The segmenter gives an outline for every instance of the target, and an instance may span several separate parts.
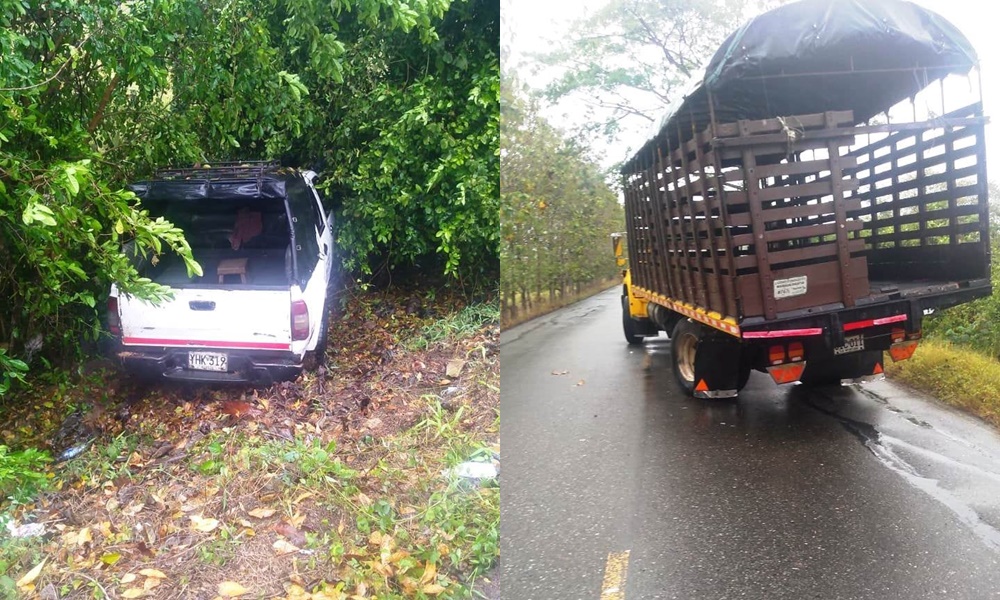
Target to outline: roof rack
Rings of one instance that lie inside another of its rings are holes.
[[[169,167],[155,171],[154,178],[158,180],[174,180],[178,179],[201,180],[236,179],[243,179],[254,178],[260,180],[266,175],[273,173],[281,167],[277,161],[227,161],[213,162],[197,163],[191,167],[183,168]]]

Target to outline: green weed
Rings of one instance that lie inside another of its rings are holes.
[[[33,448],[12,452],[6,445],[0,445],[0,497],[8,499],[16,503],[26,502],[47,485],[48,477],[44,470],[45,465],[51,462],[50,456],[46,453]]]
[[[434,322],[426,326],[416,335],[403,343],[404,347],[410,350],[421,350],[429,348],[439,343],[471,336],[488,324],[499,323],[500,317],[499,303],[478,303],[467,306],[459,312]]]

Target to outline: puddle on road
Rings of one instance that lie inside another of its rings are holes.
[[[1000,475],[984,471],[974,466],[882,434],[874,425],[847,417],[814,402],[807,398],[802,398],[803,403],[836,420],[871,452],[880,463],[899,475],[911,485],[920,490],[947,508],[985,544],[995,551],[1000,551],[1000,530],[982,520],[976,510],[946,488],[941,487],[938,480],[921,475],[917,469],[894,451],[893,446],[904,447],[938,462],[943,462],[964,470],[972,471],[978,476],[1000,481]],[[864,395],[889,408],[888,400],[866,390],[859,390]],[[922,428],[935,429],[928,422],[904,415],[907,420]],[[829,400],[834,400],[828,395],[819,393]],[[952,439],[950,435],[944,434],[945,439]],[[904,412],[896,409],[896,413]]]

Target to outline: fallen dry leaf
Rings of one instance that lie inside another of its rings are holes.
[[[224,581],[218,585],[218,594],[223,597],[237,597],[249,593],[249,591],[239,583],[231,581]]]
[[[276,511],[275,509],[269,508],[260,507],[247,512],[251,516],[260,519],[268,518],[274,515]]]
[[[582,386],[585,384],[585,380],[581,379],[574,385],[578,387],[581,386]]]
[[[128,599],[132,599],[146,596],[151,594],[146,589],[140,588],[130,588],[122,592],[122,597]]]
[[[128,573],[121,577],[120,584],[127,584],[131,583],[137,579],[137,575],[133,573]]]
[[[205,518],[200,515],[191,515],[190,518],[192,522],[192,528],[198,531],[207,533],[213,531],[219,524],[219,520],[212,518]]]
[[[160,579],[166,579],[167,577],[163,572],[156,569],[148,568],[140,570],[139,574],[148,577]]]
[[[439,584],[433,583],[426,585],[422,588],[422,593],[429,595],[436,595],[442,593],[447,589]]]
[[[420,585],[425,585],[429,584],[435,580],[436,574],[436,567],[435,563],[428,561],[425,564],[425,569],[423,574],[420,580]]]
[[[224,401],[222,404],[222,412],[235,417],[240,417],[244,415],[259,416],[261,411],[247,402],[241,401]]]
[[[43,559],[40,563],[33,568],[20,579],[16,583],[17,587],[23,588],[32,585],[34,581],[38,578],[47,559]]]
[[[275,541],[272,547],[275,550],[276,554],[280,556],[297,552],[299,551],[299,548],[287,541],[282,539],[278,539],[280,540]]]
[[[446,376],[453,379],[458,377],[466,363],[466,361],[461,359],[452,359],[447,363],[446,370]]]
[[[77,545],[82,547],[87,543],[92,543],[92,535],[90,527],[85,527],[79,531],[76,537],[76,541]]]

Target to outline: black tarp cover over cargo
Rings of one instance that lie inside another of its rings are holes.
[[[623,172],[632,172],[641,156],[654,152],[659,139],[669,137],[672,146],[691,137],[694,131],[703,131],[713,120],[718,123],[789,115],[851,110],[857,123],[864,122],[949,74],[965,74],[978,63],[974,49],[962,33],[944,18],[911,2],[896,0],[804,0],[776,8],[746,22],[722,44],[699,79],[681,101],[675,104],[658,125],[656,136],[645,143],[642,149],[624,165]]]

